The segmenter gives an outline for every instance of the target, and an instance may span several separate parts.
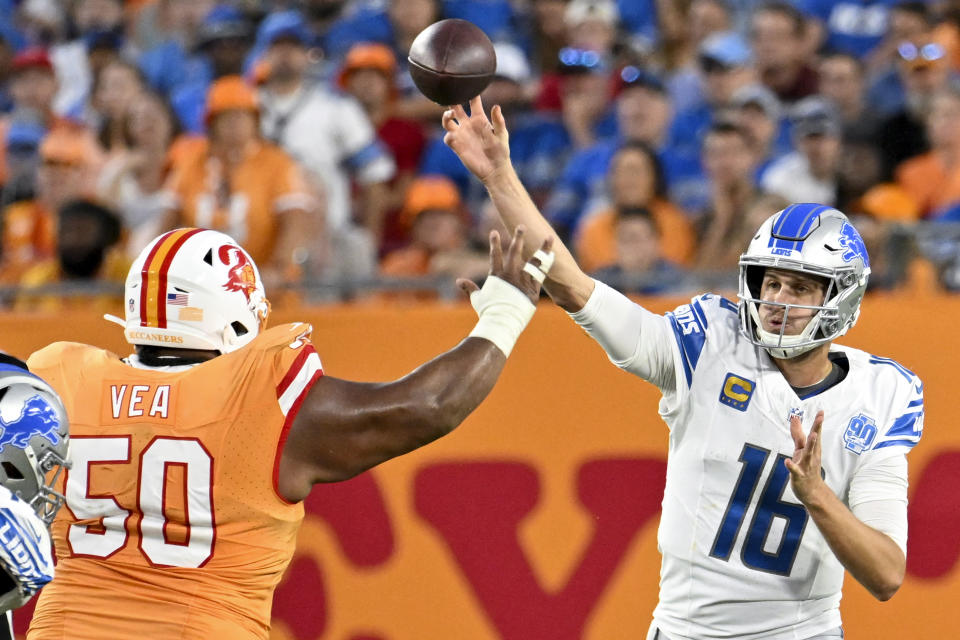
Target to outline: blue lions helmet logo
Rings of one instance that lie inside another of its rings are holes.
[[[841,230],[839,242],[845,250],[841,257],[846,262],[850,262],[860,256],[866,268],[870,266],[869,257],[864,243],[861,237],[854,227],[848,223],[844,223]]]
[[[33,436],[42,436],[56,446],[60,441],[57,431],[60,425],[60,421],[56,411],[39,395],[34,395],[27,400],[19,417],[11,422],[6,422],[0,415],[0,453],[9,444],[24,450]]]

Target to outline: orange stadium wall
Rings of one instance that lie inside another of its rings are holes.
[[[642,638],[656,602],[659,562],[655,536],[664,479],[667,432],[656,413],[658,394],[653,387],[609,365],[601,349],[557,309],[543,304],[488,400],[451,436],[348,482],[316,488],[309,499],[297,553],[275,599],[273,640],[609,640]],[[926,380],[927,419],[923,440],[910,456],[911,494],[908,575],[899,593],[889,603],[879,603],[848,579],[842,606],[848,638],[887,640],[960,637],[960,423],[957,413],[955,364],[960,346],[953,324],[960,315],[960,297],[872,297],[865,302],[862,320],[844,342],[898,360]],[[473,311],[466,305],[312,308],[276,313],[273,321],[305,320],[314,324],[314,340],[329,375],[361,380],[389,380],[405,373],[425,359],[456,344],[473,325]],[[96,317],[5,316],[0,317],[2,347],[22,357],[51,341],[67,339],[95,343],[126,353],[120,331]],[[662,312],[679,302],[655,300],[648,307]],[[17,615],[17,629],[22,632],[30,615],[28,610]]]

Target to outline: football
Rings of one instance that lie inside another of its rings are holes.
[[[496,68],[496,55],[492,43],[482,30],[470,22],[460,19],[445,19],[428,26],[413,40],[408,57],[410,75],[418,89],[429,99],[444,106],[464,103],[481,93],[491,81]]]

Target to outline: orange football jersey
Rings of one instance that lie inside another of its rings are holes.
[[[279,457],[289,427],[311,384],[322,375],[320,359],[309,342],[311,326],[297,323],[269,329],[241,349],[188,367],[145,369],[133,366],[105,350],[74,343],[56,343],[30,356],[29,369],[47,380],[62,397],[70,420],[72,468],[59,483],[67,498],[51,529],[58,561],[55,580],[43,590],[28,635],[31,640],[172,638],[205,640],[268,638],[272,595],[294,552],[296,534],[304,514],[302,505],[288,503],[275,492]]]

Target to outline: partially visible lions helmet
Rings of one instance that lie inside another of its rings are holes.
[[[869,258],[862,238],[842,212],[820,204],[803,203],[792,205],[772,216],[763,223],[739,262],[739,312],[742,333],[754,344],[765,347],[772,356],[778,358],[792,358],[845,334],[856,323],[870,272]],[[827,283],[824,301],[819,305],[798,305],[761,301],[761,288],[764,272],[767,268],[789,270],[825,279]],[[758,308],[760,304],[783,307],[785,315],[796,309],[814,309],[816,313],[799,335],[785,335],[786,315],[782,330],[777,333],[765,331],[761,326]]]
[[[125,285],[125,321],[109,318],[123,324],[127,341],[134,345],[147,345],[189,349],[215,350],[226,354],[251,342],[264,326],[270,309],[256,265],[250,257],[230,236],[216,231],[196,228],[182,228],[160,235],[143,250],[130,268]]]
[[[53,488],[62,470],[69,467],[69,432],[66,412],[57,394],[44,381],[25,370],[7,363],[0,363],[0,484],[30,505],[41,519],[49,526],[64,501],[64,496]]]

